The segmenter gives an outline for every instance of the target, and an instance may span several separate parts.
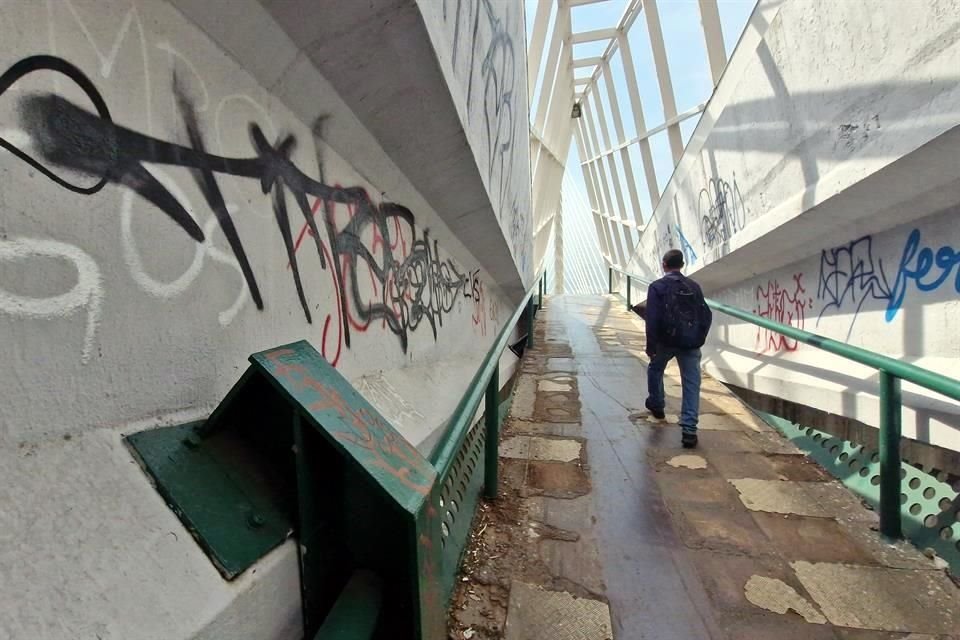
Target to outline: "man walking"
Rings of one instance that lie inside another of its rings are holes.
[[[682,388],[681,412],[679,422],[682,429],[682,444],[684,448],[695,448],[698,442],[697,431],[701,377],[700,365],[701,357],[700,347],[704,344],[712,321],[712,314],[704,299],[699,284],[681,274],[684,263],[682,251],[674,249],[664,254],[662,265],[666,275],[652,283],[648,290],[646,305],[646,352],[650,359],[648,370],[648,396],[644,404],[655,418],[664,419],[665,399],[663,377],[666,365],[672,358],[676,358],[680,369]]]

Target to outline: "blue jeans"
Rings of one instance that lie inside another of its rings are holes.
[[[676,358],[680,369],[682,388],[681,412],[679,420],[683,433],[696,434],[698,421],[701,378],[700,364],[701,358],[700,349],[678,349],[661,347],[649,363],[647,375],[648,381],[648,400],[651,408],[662,410],[666,407],[663,380],[665,367],[672,358]]]

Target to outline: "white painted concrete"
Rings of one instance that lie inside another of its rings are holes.
[[[498,221],[506,237],[510,239],[512,254],[526,284],[532,280],[535,263],[533,244],[533,205],[531,201],[531,166],[527,114],[528,110],[526,48],[526,36],[523,3],[498,0],[416,0],[452,97]]]
[[[121,442],[120,434],[103,429],[75,435],[68,443],[60,438],[0,447],[0,565],[4,577],[0,585],[0,637],[136,639],[248,637],[286,639],[297,637],[300,630],[299,580],[294,542],[285,544],[232,583],[226,583],[148,482]],[[246,630],[242,634],[216,633],[239,625]]]
[[[230,158],[257,157],[248,125],[256,122],[271,145],[290,133],[297,140],[289,158],[304,175],[323,184],[365,189],[374,204],[396,202],[411,210],[415,224],[389,219],[379,240],[368,226],[358,238],[374,256],[376,269],[358,259],[357,293],[346,274],[340,287],[330,261],[331,240],[320,223],[325,268],[293,197],[286,199],[311,324],[306,321],[270,198],[258,180],[217,171],[214,175],[243,245],[264,303],[258,311],[237,259],[193,175],[184,167],[146,162],[145,169],[183,206],[205,234],[202,243],[193,240],[163,212],[127,186],[110,184],[92,196],[70,193],[7,151],[0,150],[0,454],[0,637],[149,639],[170,638],[292,638],[301,633],[295,546],[287,543],[234,582],[226,583],[156,493],[121,442],[122,434],[205,417],[242,373],[249,353],[294,340],[309,339],[425,452],[430,449],[485,352],[510,314],[529,242],[529,227],[505,237],[494,217],[475,238],[450,230],[448,211],[438,211],[385,147],[268,11],[252,0],[220,2],[102,0],[5,1],[0,26],[0,74],[32,53],[58,55],[90,77],[118,124],[163,142],[191,144],[173,93],[174,74],[195,108],[207,152]],[[53,93],[91,110],[90,102],[71,79],[49,70],[28,74],[0,96],[0,136],[39,158],[43,131],[22,101],[27,95]],[[384,297],[374,272],[415,252],[414,240],[428,238],[432,259],[419,278],[466,276],[464,286],[391,300],[397,327],[379,318],[365,323],[358,311]],[[72,184],[92,185],[97,179],[40,161]],[[354,212],[341,203],[329,214],[341,232]],[[504,248],[496,277],[486,268],[496,254],[480,252],[485,243]],[[447,108],[435,94],[422,99],[422,110]],[[506,378],[517,361],[508,351],[500,364]],[[469,143],[485,144],[485,129],[473,127]],[[349,346],[339,303],[348,300]],[[498,183],[482,193],[488,210]],[[446,83],[435,67],[424,77]],[[515,52],[520,70],[526,68],[522,47]],[[525,150],[515,162],[528,164]],[[514,178],[529,186],[521,171]]]
[[[811,0],[761,0],[652,219],[643,230],[630,270],[655,277],[662,253],[672,246],[686,251],[691,273],[711,296],[786,323],[885,354],[955,377],[960,373],[960,279],[960,165],[954,160],[960,132],[960,69],[960,1],[944,0],[920,3],[818,2]],[[725,381],[877,425],[876,373],[806,345],[799,346],[718,314],[716,328],[704,352],[707,370]],[[905,384],[904,435],[953,449],[960,449],[960,406]]]

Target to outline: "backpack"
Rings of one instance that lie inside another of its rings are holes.
[[[664,301],[662,339],[665,345],[673,348],[688,349],[700,348],[705,342],[711,323],[712,315],[698,287],[680,273],[676,277],[667,277],[663,279],[664,286],[663,301]]]

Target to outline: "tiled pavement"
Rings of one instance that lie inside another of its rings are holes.
[[[642,324],[616,297],[551,297],[537,319],[535,348],[526,354],[501,445],[502,492],[496,505],[482,509],[453,612],[450,637],[457,638],[666,640],[721,639],[908,639],[960,638],[960,591],[945,573],[908,544],[885,544],[876,532],[876,515],[751,412],[718,382],[704,378],[699,449],[682,450],[676,423],[680,393],[678,370],[668,368],[666,421],[655,421],[643,409],[646,362]]]

